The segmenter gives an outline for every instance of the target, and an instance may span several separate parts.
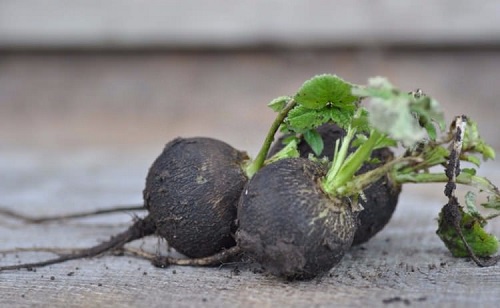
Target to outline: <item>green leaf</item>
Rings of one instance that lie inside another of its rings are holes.
[[[285,126],[282,130],[287,130],[292,132],[303,133],[309,130],[314,129],[328,122],[332,122],[343,128],[347,128],[350,124],[357,109],[358,98],[351,94],[352,84],[348,83],[336,76],[332,75],[320,75],[312,78],[304,83],[297,93],[294,98],[298,105],[289,112],[287,117],[284,122]],[[279,100],[272,105],[281,106],[283,101]],[[367,119],[365,125],[368,125]]]
[[[469,162],[479,167],[481,163],[481,159],[474,155],[468,155],[462,154],[460,157],[461,160]]]
[[[489,195],[488,200],[486,203],[482,203],[481,205],[486,208],[498,210],[500,210],[500,196],[496,195],[497,196],[490,196]]]
[[[279,112],[286,106],[287,102],[292,98],[288,96],[280,96],[280,97],[273,99],[268,105],[272,110],[276,112]]]
[[[466,240],[476,255],[480,257],[488,257],[493,255],[498,251],[499,245],[498,239],[493,235],[486,232],[483,228],[486,221],[466,212],[460,207],[459,209],[463,218],[460,223],[462,232]],[[438,229],[436,232],[451,253],[456,257],[468,257],[469,255],[460,237],[455,230],[455,228],[447,223],[441,212],[438,219],[439,225]]]
[[[466,193],[465,197],[465,201],[467,212],[476,217],[481,217],[481,216],[475,204],[476,204],[476,194],[470,191]]]
[[[333,122],[343,128],[347,127],[351,121],[355,110],[354,108],[349,107],[344,110],[340,110],[339,108],[332,106],[327,106],[321,109],[316,110],[307,108],[301,105],[299,105],[289,111],[287,118],[285,119],[285,123],[287,130],[299,133],[304,133],[309,130],[314,129],[328,122]]]
[[[470,119],[467,119],[467,125],[465,131],[462,148],[463,148],[462,152],[477,153],[482,154],[483,160],[494,159],[495,157],[495,152],[493,148],[489,145],[480,137],[478,128],[476,122]]]
[[[483,155],[483,159],[487,160],[488,159],[495,159],[495,150],[490,146],[485,144],[481,151]]]
[[[327,106],[321,110],[325,113],[326,119],[327,119],[335,123],[339,126],[345,129],[350,123],[352,119],[355,112],[355,106],[349,106],[342,110],[339,108]]]
[[[294,137],[290,139],[289,140],[285,147],[276,153],[271,157],[265,161],[265,165],[269,164],[281,159],[288,158],[295,158],[300,157],[300,154],[297,147],[298,143],[298,138]]]
[[[334,75],[325,74],[316,76],[305,82],[296,94],[294,98],[296,102],[309,109],[321,109],[329,105],[337,107],[341,110],[354,104],[357,102],[357,98],[351,94],[351,89],[353,85]]]
[[[351,125],[352,128],[356,129],[357,132],[364,132],[369,133],[371,129],[369,122],[368,111],[364,108],[358,108],[358,109],[354,117],[352,118]]]
[[[317,127],[327,122],[328,120],[328,115],[326,115],[320,111],[306,108],[300,105],[294,108],[289,112],[285,122],[289,130],[302,133],[306,131]]]
[[[377,141],[374,146],[373,150],[382,148],[387,147],[395,147],[397,146],[397,142],[390,138],[384,135],[382,135]],[[367,135],[363,134],[357,134],[355,139],[351,142],[351,147],[358,147],[365,143],[368,139]]]
[[[394,98],[388,99],[373,98],[368,108],[370,124],[379,131],[388,135],[392,138],[403,143],[405,146],[409,147],[420,141],[424,140],[427,134],[425,129],[421,127],[409,109],[409,101],[403,97],[395,96]]]
[[[364,163],[366,164],[381,164],[382,162],[379,158],[375,157],[373,158],[371,158]]]
[[[445,125],[444,118],[437,102],[428,96],[416,96],[401,91],[393,86],[387,79],[380,77],[370,78],[366,87],[353,87],[353,94],[362,97],[367,97],[371,99],[370,104],[367,108],[369,115],[369,122],[374,128],[409,147],[418,142],[422,141],[427,137],[434,140],[437,136],[437,133],[433,123],[438,123],[439,127],[444,129]]]
[[[289,144],[291,142],[296,141],[298,140],[297,136],[293,135],[291,135],[289,136],[284,138],[282,142],[285,145]]]
[[[378,139],[374,149],[377,149],[387,147],[395,147],[397,146],[397,142],[393,139],[390,138],[386,136],[382,136],[382,137]]]
[[[304,133],[304,139],[308,144],[311,148],[315,154],[315,155],[319,157],[323,151],[324,145],[322,137],[316,130],[309,130]]]
[[[468,174],[472,176],[476,175],[476,169],[472,168],[464,168],[460,170],[462,171],[461,172]]]
[[[364,134],[356,134],[355,139],[352,141],[351,146],[352,147],[356,147],[356,148],[360,146],[361,144],[365,143],[368,139],[368,137]]]
[[[450,153],[448,149],[442,146],[438,146],[433,148],[428,146],[426,144],[423,152],[425,164],[421,167],[427,168],[441,164],[446,163],[448,160]]]
[[[434,125],[431,123],[426,123],[423,125],[426,130],[427,130],[427,133],[430,139],[434,141],[437,139],[437,132]]]
[[[360,98],[369,97],[377,97],[383,99],[389,99],[394,96],[396,89],[387,79],[383,77],[378,76],[368,79],[368,86],[356,86],[352,88],[352,94]]]
[[[425,128],[430,139],[435,141],[437,137],[436,129],[433,123],[437,123],[441,131],[444,131],[446,127],[446,123],[444,117],[444,113],[442,112],[438,102],[428,96],[422,96],[417,98],[413,96],[410,97],[414,100],[410,103],[410,109],[416,116],[419,122],[419,124]]]

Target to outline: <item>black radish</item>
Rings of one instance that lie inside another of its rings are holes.
[[[396,208],[401,189],[400,185],[391,180],[388,176],[384,176],[366,188],[363,192],[363,197],[359,201],[363,208],[358,217],[359,224],[353,240],[353,245],[357,245],[366,242],[383,229],[385,225],[389,222]],[[334,157],[335,143],[345,136],[345,130],[332,123],[328,123],[320,126],[316,129],[322,138],[324,145],[322,152],[317,157],[326,157],[332,161]],[[356,174],[364,173],[378,167],[394,158],[392,151],[388,147],[373,150],[371,158],[379,162],[365,163]],[[315,152],[305,140],[301,139],[296,145],[301,157],[307,158]],[[270,157],[275,154],[284,147],[283,140],[290,135],[283,135],[274,143],[269,152]],[[350,148],[349,152],[353,152],[356,148]]]
[[[243,252],[260,263],[273,274],[290,279],[309,279],[327,271],[340,261],[352,242],[356,228],[357,205],[350,203],[348,199],[331,198],[323,192],[319,182],[327,171],[322,165],[303,158],[283,159],[262,168],[246,185],[238,205],[238,221],[237,242]]]
[[[222,141],[209,138],[177,138],[166,145],[164,150],[151,166],[146,181],[146,187],[143,192],[145,205],[152,219],[155,223],[157,234],[166,239],[169,245],[186,256],[195,258],[208,256],[235,245],[233,234],[235,230],[236,205],[247,179],[242,166],[248,159],[246,153],[237,150]]]

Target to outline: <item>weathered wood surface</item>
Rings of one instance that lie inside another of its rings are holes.
[[[12,56],[4,58],[0,67],[0,205],[34,216],[72,212],[140,202],[147,169],[166,141],[176,136],[208,135],[217,137],[255,154],[272,114],[266,110],[265,103],[273,97],[291,92],[313,73],[332,72],[359,82],[376,73],[390,76],[395,83],[409,88],[420,87],[438,97],[449,110],[469,114],[479,120],[486,139],[499,150],[497,122],[500,88],[493,85],[500,71],[500,57],[495,54],[399,54],[370,58],[344,53],[314,55],[158,55],[149,57],[73,56]],[[170,267],[166,269],[155,268],[146,261],[131,257],[106,255],[99,258],[72,261],[31,271],[9,271],[0,273],[1,307],[47,306],[55,307],[138,306],[212,307],[253,306],[263,307],[286,306],[394,306],[493,307],[500,301],[500,267],[479,268],[467,260],[452,258],[435,234],[437,213],[445,201],[441,186],[406,186],[391,224],[368,243],[351,250],[337,267],[325,277],[306,282],[285,282],[262,273],[256,264],[229,264],[216,268]],[[128,213],[39,225],[27,225],[13,219],[0,216],[0,250],[36,247],[80,248],[95,244],[126,228],[134,216]],[[54,254],[21,252],[0,254],[0,265],[47,259]],[[484,164],[480,172],[500,184],[500,163]],[[149,238],[131,244],[154,252],[158,244],[157,239]],[[489,230],[500,235],[499,220],[489,225]]]

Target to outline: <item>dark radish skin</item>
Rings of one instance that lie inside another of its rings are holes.
[[[359,224],[353,241],[353,245],[358,245],[366,242],[372,238],[386,226],[390,220],[396,208],[401,190],[401,185],[394,182],[387,176],[383,176],[364,190],[364,197],[359,199],[360,204],[364,209],[358,214]],[[389,161],[393,158],[393,153],[387,148],[373,150],[372,158],[378,158],[381,163],[366,164],[359,170],[358,174],[364,173],[374,169]]]
[[[143,194],[145,205],[156,225],[158,235],[166,239],[170,246],[186,256],[193,258],[205,257],[219,252],[236,244],[233,237],[235,229],[236,208],[239,197],[247,180],[242,166],[248,158],[246,153],[238,151],[224,142],[209,138],[177,138],[166,145],[164,150],[152,165],[147,176],[145,189]]]
[[[272,274],[289,279],[310,279],[328,271],[339,262],[351,245],[357,225],[356,219],[357,209],[346,200],[331,199],[322,191],[319,180],[326,174],[326,170],[322,165],[303,158],[292,158],[279,160],[262,168],[246,185],[238,204],[238,230],[236,234],[237,243],[243,253],[260,263]]]
[[[110,250],[123,249],[124,244],[149,235],[156,234],[166,239],[171,247],[193,259],[179,259],[164,257],[159,259],[148,257],[157,265],[163,267],[170,264],[187,265],[214,265],[237,255],[239,250],[235,245],[234,237],[237,203],[247,179],[243,167],[248,158],[246,153],[238,151],[222,141],[209,138],[177,138],[166,145],[163,151],[153,164],[148,173],[144,193],[144,203],[149,213],[145,218],[137,219],[131,227],[107,241],[87,249],[83,249],[45,261],[7,266],[0,266],[0,271],[44,266],[82,258],[94,257]],[[89,216],[89,212],[68,216],[71,217]],[[20,215],[6,211],[8,215],[15,217]],[[48,220],[56,219],[60,217],[49,217]]]
[[[290,110],[296,106],[296,102],[292,99],[281,109],[273,123],[255,160],[251,161],[245,152],[241,152],[221,141],[210,138],[177,138],[166,145],[163,151],[150,168],[146,180],[146,186],[143,192],[144,206],[150,213],[147,217],[138,221],[127,230],[118,235],[118,241],[113,237],[107,242],[50,260],[34,263],[0,267],[0,271],[48,265],[85,257],[92,257],[112,249],[125,249],[123,245],[139,237],[154,233],[166,239],[172,247],[189,258],[180,259],[164,257],[157,261],[157,257],[135,251],[133,254],[152,260],[155,265],[162,267],[172,264],[206,266],[215,265],[239,255],[240,249],[236,245],[234,238],[236,211],[236,206],[244,186],[250,177],[262,167],[277,130]],[[14,218],[37,223],[47,221],[96,215],[120,211],[116,209],[100,211],[90,213],[78,213],[71,215],[44,217],[40,219],[29,217],[7,210],[0,213]],[[137,210],[135,206],[127,209]]]
[[[367,199],[360,198],[359,200],[364,209],[358,214],[359,224],[353,241],[353,245],[358,245],[366,242],[383,229],[390,220],[396,208],[402,186],[392,181],[386,176],[381,178],[364,190],[364,197]],[[321,126],[317,129],[318,133],[323,137],[324,147],[320,157],[327,157],[331,160],[333,158],[336,140],[342,138],[345,134],[344,130],[334,124],[326,124]],[[358,172],[360,174],[374,169],[393,158],[393,152],[387,148],[373,150],[372,158],[378,158],[381,163],[376,163],[364,164]],[[298,144],[298,149],[301,157],[307,158],[309,155],[314,153],[310,146],[302,139]],[[269,157],[283,148],[282,141],[286,136],[281,136],[274,144],[269,153]]]

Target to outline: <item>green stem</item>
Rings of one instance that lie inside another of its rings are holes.
[[[334,194],[341,187],[353,179],[355,174],[362,166],[370,156],[376,144],[382,135],[377,130],[372,130],[367,141],[357,148],[355,152],[350,155],[341,163],[341,167],[333,174],[329,176],[327,175],[326,181],[324,182],[323,187],[327,193]],[[351,141],[346,139],[341,142],[343,142],[342,147],[346,144],[346,141]]]
[[[500,216],[500,213],[497,213],[489,215],[484,218],[486,220],[490,220],[492,219]]]
[[[448,161],[449,155],[449,150],[442,146],[438,146],[434,148],[430,148],[430,150],[424,150],[422,160],[421,162],[408,166],[398,171],[401,174],[416,172],[422,171],[423,170],[427,170],[435,166],[444,165]]]
[[[445,173],[422,173],[402,174],[398,174],[397,175],[395,171],[391,176],[392,180],[399,184],[412,183],[445,183],[449,181]],[[461,173],[456,179],[457,183],[474,187],[481,190],[486,191],[492,194],[496,195],[500,195],[500,192],[496,186],[486,178],[466,173]]]
[[[353,139],[356,132],[356,129],[349,127],[347,130],[346,136],[341,140],[342,144],[339,150],[338,147],[338,139],[337,141],[335,150],[334,159],[330,168],[323,182],[323,188],[326,192],[331,193],[334,191],[332,183],[334,181],[347,157],[350,144],[352,139]]]
[[[343,185],[352,179],[356,173],[370,157],[375,146],[382,134],[375,130],[373,130],[370,135],[367,141],[360,146],[358,148],[352,155],[348,157],[340,172],[340,176],[333,182],[336,187]]]
[[[414,162],[415,158],[409,157],[400,157],[390,161],[381,166],[369,171],[356,176],[351,180],[347,182],[344,186],[337,188],[336,192],[345,196],[351,196],[356,195],[384,176],[390,174],[392,170],[396,170],[409,163]]]
[[[246,168],[246,174],[250,179],[263,165],[267,156],[272,143],[274,140],[274,136],[276,132],[280,126],[290,110],[296,106],[296,102],[292,98],[287,104],[279,113],[273,122],[261,148],[256,157]]]

